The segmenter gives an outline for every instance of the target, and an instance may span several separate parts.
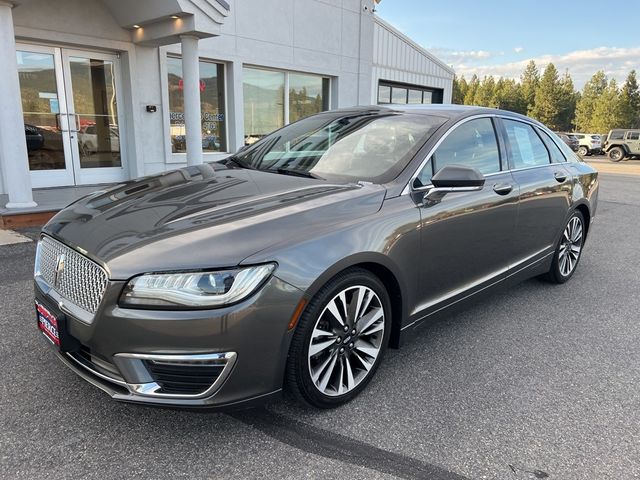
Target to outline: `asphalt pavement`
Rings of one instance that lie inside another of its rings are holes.
[[[393,478],[464,479],[631,479],[640,477],[640,176],[602,174],[599,209],[577,272],[569,283],[558,287],[534,279],[485,299],[463,312],[423,327],[399,350],[390,350],[369,388],[354,402],[333,411],[311,411],[283,399],[262,409],[226,414],[168,410],[117,403],[60,364],[35,329],[31,283],[34,243],[0,246],[0,477],[15,479],[64,478],[106,479],[127,478],[283,478],[364,479]]]

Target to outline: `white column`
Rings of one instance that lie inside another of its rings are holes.
[[[26,208],[36,206],[32,194],[22,108],[19,82],[14,29],[12,15],[12,5],[6,1],[0,0],[0,59],[2,59],[2,71],[0,75],[0,136],[0,165],[5,189],[10,199],[5,208]]]
[[[229,143],[228,151],[233,153],[244,146],[244,111],[243,88],[243,66],[241,60],[228,63],[226,68],[227,74],[227,107],[228,109],[226,113]]]
[[[185,127],[187,165],[196,165],[203,164],[201,122],[200,93],[199,59],[198,52],[198,38],[191,35],[181,35],[182,65]]]

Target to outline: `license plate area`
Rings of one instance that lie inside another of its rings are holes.
[[[35,304],[38,323],[38,327],[52,343],[60,348],[61,347],[60,334],[58,319],[52,312],[36,300]]]
[[[38,327],[49,341],[50,341],[63,352],[70,352],[78,350],[80,346],[79,342],[68,333],[67,322],[67,317],[61,312],[51,307],[36,299],[35,304]]]

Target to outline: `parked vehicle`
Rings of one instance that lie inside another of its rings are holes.
[[[579,144],[577,152],[582,157],[595,154],[600,154],[602,151],[602,145],[600,135],[596,134],[574,133],[572,135],[578,140]]]
[[[618,162],[625,159],[640,157],[640,129],[612,129],[607,136],[607,140],[604,145],[604,150],[608,155],[611,161]]]
[[[579,155],[583,157],[594,154],[598,154],[602,153],[602,145],[600,135],[596,134],[574,133],[573,135],[577,138],[579,142],[579,146],[577,151]]]
[[[597,206],[598,174],[542,124],[513,112],[465,106],[418,105],[388,108],[375,106],[324,112],[290,124],[226,159],[152,176],[97,192],[63,209],[42,229],[35,262],[35,296],[39,327],[66,366],[117,400],[147,404],[190,407],[236,408],[262,402],[285,389],[302,401],[323,409],[340,405],[360,394],[375,373],[388,346],[397,348],[418,324],[482,296],[491,289],[541,275],[553,283],[566,283],[576,271]]]
[[[574,136],[570,134],[560,132],[556,132],[559,138],[575,152],[578,151],[579,146],[579,142],[577,138]]]

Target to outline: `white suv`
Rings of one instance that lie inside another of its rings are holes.
[[[579,140],[578,154],[583,157],[589,155],[594,154],[598,154],[602,152],[602,145],[601,136],[597,134],[573,133],[573,135]]]

